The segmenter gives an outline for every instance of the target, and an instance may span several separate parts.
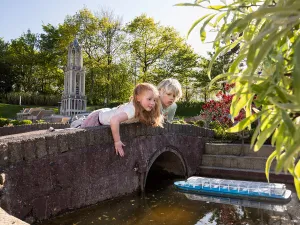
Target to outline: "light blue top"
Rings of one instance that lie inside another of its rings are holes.
[[[163,106],[161,106],[161,112],[164,117],[165,117],[168,122],[171,122],[174,118],[177,107],[177,104],[174,102],[172,105],[166,108],[163,108]]]

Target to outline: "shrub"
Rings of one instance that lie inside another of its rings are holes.
[[[48,123],[44,120],[36,120],[36,123],[41,124],[43,124]]]
[[[32,124],[32,121],[30,120],[22,120],[21,122],[20,120],[20,125],[28,125]]]
[[[191,117],[199,115],[201,111],[202,107],[204,103],[205,102],[177,102],[176,105],[177,103],[176,117],[181,116],[187,117]]]
[[[200,127],[204,127],[205,125],[205,121],[201,120],[197,120],[199,121],[195,121],[194,124],[195,125],[199,126]]]
[[[11,124],[15,126],[20,125],[20,121],[18,120],[11,120],[10,123]]]
[[[7,103],[8,104],[19,104],[19,100],[21,95],[21,99],[22,105],[35,105],[52,106],[56,106],[59,104],[57,103],[61,101],[61,95],[46,95],[34,93],[30,93],[26,92],[27,93],[21,92],[12,92],[7,94],[4,96],[3,94],[1,97],[2,101]]]
[[[172,121],[172,124],[187,124],[187,122],[181,119],[182,120],[176,120]]]
[[[0,127],[1,127],[5,126],[9,124],[9,119],[4,118],[0,118]]]

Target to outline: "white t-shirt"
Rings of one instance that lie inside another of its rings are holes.
[[[127,114],[128,118],[129,119],[121,123],[131,123],[138,122],[138,118],[135,118],[135,108],[132,101],[128,103],[127,103],[111,109],[112,108],[104,108],[99,110],[99,120],[101,124],[106,125],[110,125],[110,121],[113,116],[121,112],[125,112]]]

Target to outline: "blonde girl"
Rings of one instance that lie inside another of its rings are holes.
[[[159,91],[160,99],[162,107],[161,108],[161,112],[165,120],[169,122],[173,120],[177,107],[176,101],[182,96],[182,91],[181,86],[178,80],[173,78],[170,78],[162,80],[157,87]]]
[[[114,142],[115,150],[117,155],[124,156],[123,144],[121,140],[119,129],[121,123],[129,123],[140,122],[147,125],[156,127],[157,126],[162,126],[163,118],[160,112],[160,104],[159,93],[157,89],[154,85],[147,83],[143,83],[136,85],[130,102],[124,104],[117,107],[111,109],[107,108],[97,110],[92,112],[83,122],[80,127],[82,128],[89,127],[105,125],[110,125]]]

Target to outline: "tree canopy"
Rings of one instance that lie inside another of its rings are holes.
[[[237,56],[230,65],[227,72],[219,75],[212,80],[211,84],[220,79],[226,79],[231,83],[236,83],[232,91],[234,95],[230,111],[233,119],[244,108],[246,112],[246,118],[227,131],[230,132],[237,132],[247,128],[255,121],[260,120],[252,138],[252,144],[254,151],[258,151],[268,138],[271,138],[271,142],[275,149],[266,162],[266,175],[268,180],[270,166],[275,158],[277,162],[276,171],[287,171],[293,176],[296,189],[300,199],[300,163],[299,159],[300,151],[300,70],[299,62],[300,58],[300,2],[296,0],[233,0],[229,5],[224,1],[219,5],[211,5],[208,1],[200,0],[193,3],[183,3],[177,5],[186,6],[204,7],[214,11],[213,13],[203,16],[192,25],[191,30],[197,25],[201,23],[200,34],[203,42],[206,36],[205,30],[212,27],[218,31],[214,44],[215,53],[209,67],[210,70],[216,58],[227,53],[238,46]],[[246,63],[244,67],[239,67],[241,62]]]
[[[113,11],[101,10],[97,12],[91,12],[88,8],[83,8],[74,14],[66,16],[63,22],[55,26],[51,24],[42,25],[43,30],[42,34],[34,34],[29,30],[9,42],[0,41],[0,51],[6,52],[0,55],[1,83],[5,84],[1,90],[1,94],[12,92],[21,92],[50,95],[60,95],[63,90],[64,70],[67,63],[67,54],[68,46],[76,37],[82,46],[86,75],[86,90],[89,104],[104,104],[102,102],[127,101],[135,84],[139,82],[150,82],[157,84],[163,79],[169,77],[176,77],[186,87],[191,80],[197,81],[195,72],[198,66],[199,56],[193,50],[173,27],[165,26],[144,14],[138,16],[127,24],[123,24],[121,19]],[[186,100],[190,100],[196,92],[186,91]]]

